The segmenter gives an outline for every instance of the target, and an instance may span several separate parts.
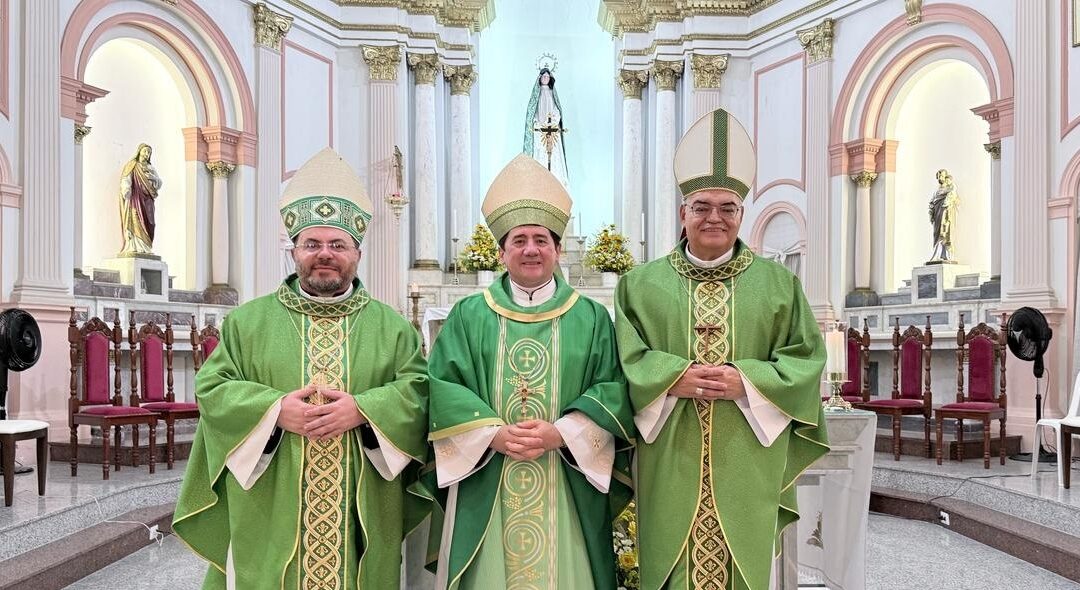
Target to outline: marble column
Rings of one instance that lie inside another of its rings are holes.
[[[23,8],[23,22],[22,129],[21,154],[23,193],[20,215],[21,225],[18,275],[12,291],[12,299],[21,306],[38,304],[64,306],[72,301],[71,251],[63,252],[62,247],[66,242],[62,231],[71,222],[69,210],[64,210],[61,203],[60,162],[60,73],[59,69],[60,9],[55,2],[29,2]]]
[[[649,242],[647,246],[649,259],[670,250],[677,242],[677,212],[680,202],[673,170],[673,160],[678,134],[676,126],[676,85],[683,72],[683,62],[656,60],[652,69],[652,76],[656,85],[656,135],[654,155],[654,183],[650,217],[652,221]]]
[[[378,170],[380,164],[392,156],[398,141],[396,132],[398,127],[397,108],[398,99],[397,86],[398,70],[401,60],[401,50],[399,45],[384,46],[362,46],[363,56],[369,68],[369,78],[367,108],[367,149],[369,170]],[[368,287],[375,298],[396,309],[402,309],[405,304],[402,252],[405,244],[401,234],[401,224],[396,221],[384,197],[375,189],[382,183],[381,179],[369,177],[374,212],[364,243],[378,245],[369,249],[369,275]]]
[[[691,56],[690,63],[694,81],[693,102],[695,120],[703,115],[720,107],[720,87],[721,79],[728,66],[729,54],[708,55],[694,52]]]
[[[828,157],[829,127],[832,109],[830,100],[832,63],[833,19],[825,19],[820,25],[797,31],[797,37],[807,54],[807,96],[806,165],[807,225],[810,230],[807,235],[806,295],[816,318],[821,323],[831,322],[836,316],[831,295],[833,284],[840,282],[840,277],[833,274],[842,271],[831,263],[839,249],[839,244],[830,243],[830,237],[838,241],[842,237],[832,228],[840,226],[831,206],[829,163]]]
[[[1010,250],[1022,254],[1023,262],[1015,264],[1013,280],[1009,282],[1005,299],[1022,301],[1035,307],[1056,307],[1058,303],[1049,281],[1049,226],[1047,216],[1047,202],[1051,195],[1050,174],[1051,163],[1050,144],[1050,107],[1055,103],[1050,93],[1051,41],[1054,37],[1049,19],[1050,3],[1035,2],[1016,12],[1015,63],[1015,183],[1012,191],[1015,196],[1013,242],[1008,245]]]
[[[871,256],[872,252],[871,237],[870,193],[872,184],[877,177],[877,173],[867,170],[863,170],[850,177],[857,187],[856,196],[856,206],[855,227],[856,233],[854,251],[855,273],[855,293],[868,295],[872,292],[870,286]],[[874,301],[863,300],[856,302],[850,302],[847,304],[876,305]]]
[[[254,14],[256,54],[256,96],[258,137],[257,141],[258,159],[256,174],[256,201],[255,208],[254,265],[255,295],[261,295],[273,291],[283,278],[281,274],[279,235],[283,232],[278,205],[280,196],[283,170],[281,148],[282,135],[281,122],[281,49],[282,41],[291,28],[293,18],[272,11],[263,3],[254,4]]]
[[[215,161],[205,164],[212,177],[211,253],[211,284],[215,287],[227,286],[229,280],[229,224],[228,201],[228,177],[235,169],[235,165],[222,161]]]
[[[645,238],[645,229],[643,200],[644,194],[644,173],[642,114],[642,88],[648,81],[648,71],[621,69],[616,79],[624,96],[622,119],[623,128],[622,161],[622,231],[630,240],[630,250],[634,253],[637,260],[645,260],[646,253],[642,251],[642,242]]]
[[[407,57],[408,67],[414,71],[415,90],[414,117],[415,138],[413,154],[414,192],[413,204],[416,257],[413,269],[439,270],[438,253],[439,233],[437,197],[437,159],[438,155],[436,129],[435,79],[440,69],[438,55],[409,53]]]
[[[76,274],[83,275],[82,268],[85,264],[83,257],[83,213],[82,190],[83,168],[83,140],[91,131],[91,126],[76,123],[74,129],[74,143],[75,147],[74,168],[74,205],[73,212],[74,226],[73,243],[74,249],[73,258]]]
[[[1001,215],[997,212],[1001,212],[1001,191],[1002,187],[1001,160],[1001,139],[983,145],[991,158],[991,211],[996,213],[991,215],[991,252],[990,273],[992,281],[999,281],[1001,272]]]
[[[477,78],[477,73],[473,65],[447,66],[442,71],[451,88],[450,106],[451,110],[450,165],[450,196],[451,218],[450,237],[465,238],[470,234],[473,223],[472,159],[471,152],[472,143],[471,130],[471,88]]]

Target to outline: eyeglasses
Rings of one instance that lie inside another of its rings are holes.
[[[692,216],[698,218],[706,218],[710,216],[713,211],[717,211],[721,218],[728,219],[734,219],[743,208],[742,206],[731,203],[727,203],[720,205],[710,205],[697,203],[690,206],[689,210]]]
[[[355,248],[351,245],[343,241],[337,240],[327,243],[320,242],[312,240],[309,240],[297,245],[297,247],[308,253],[318,253],[325,247],[330,249],[331,253],[340,254]]]

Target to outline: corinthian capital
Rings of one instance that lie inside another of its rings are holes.
[[[657,89],[661,91],[675,89],[677,79],[682,75],[684,67],[682,60],[674,61],[665,61],[657,59],[654,63],[652,70],[652,75],[657,85]]]
[[[222,161],[214,161],[212,162],[207,162],[206,166],[208,170],[213,178],[227,178],[235,169],[235,165]]]
[[[407,53],[407,64],[415,73],[415,82],[418,86],[422,84],[429,85],[433,85],[437,74],[441,66],[437,54],[431,53],[429,54]]]
[[[291,28],[293,21],[292,17],[277,13],[269,9],[265,4],[260,2],[253,5],[256,44],[280,51],[282,40]]]
[[[691,67],[694,77],[694,84],[695,88],[703,89],[710,88],[719,88],[722,75],[726,70],[728,65],[729,54],[715,55],[707,55],[695,53],[691,55]]]
[[[451,95],[469,95],[473,84],[476,80],[478,75],[472,64],[467,65],[455,66],[448,65],[443,67],[443,74],[445,79],[449,81],[451,88]]]
[[[850,178],[859,188],[869,188],[877,178],[877,173],[866,170],[864,170],[850,176]]]
[[[832,57],[832,49],[834,34],[834,19],[826,18],[823,22],[816,26],[796,31],[798,40],[805,50],[810,63],[815,63]]]
[[[393,81],[397,79],[397,67],[401,60],[400,46],[396,45],[388,46],[363,46],[363,56],[369,67],[369,76],[371,80],[386,81]]]
[[[646,70],[638,70],[620,69],[616,79],[626,99],[640,99],[642,95],[642,89],[648,83],[649,72]]]

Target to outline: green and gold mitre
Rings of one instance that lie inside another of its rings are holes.
[[[745,199],[753,183],[756,170],[756,153],[750,137],[737,119],[724,109],[716,109],[697,120],[682,137],[674,155],[674,174],[684,200],[694,193],[702,190],[717,189],[730,190]]]
[[[545,227],[561,238],[564,234],[568,223],[572,204],[570,196],[559,180],[533,158],[524,154],[520,154],[505,166],[492,182],[482,205],[482,212],[493,235],[499,242],[512,228],[523,225],[537,225]]]
[[[330,227],[340,229],[351,235],[358,243],[362,243],[372,216],[373,207],[361,180],[339,154],[329,147],[319,152],[299,168],[286,187],[279,203],[281,217],[290,238],[294,238],[303,230],[310,227]]]

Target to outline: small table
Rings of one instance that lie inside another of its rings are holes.
[[[1070,488],[1071,463],[1072,459],[1072,436],[1080,436],[1080,425],[1072,425],[1060,423],[1061,437],[1059,461],[1061,462],[1063,474],[1063,486],[1066,490]]]
[[[47,464],[47,447],[48,423],[36,420],[0,420],[0,458],[3,470],[5,506],[11,506],[13,501],[15,469],[15,450],[17,441],[36,439],[38,488],[39,496],[44,496],[45,492]]]

